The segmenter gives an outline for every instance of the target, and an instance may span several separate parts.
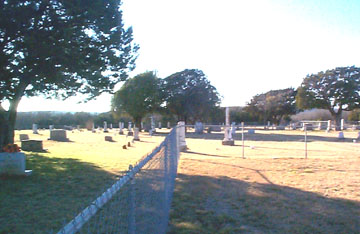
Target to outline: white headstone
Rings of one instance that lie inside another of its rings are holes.
[[[154,133],[155,131],[155,124],[153,116],[149,117],[151,118],[151,129]]]
[[[177,130],[176,128],[179,139],[179,150],[182,151],[186,150],[187,148],[187,147],[185,139],[185,123],[184,121],[180,121],[179,123],[178,121],[178,126]]]
[[[341,126],[340,127],[341,131],[344,130],[344,119],[341,119]]]
[[[233,136],[236,132],[236,126],[235,128],[236,123],[234,122],[232,122],[231,127],[231,133]]]
[[[234,139],[233,141],[230,127],[230,120],[229,107],[226,107],[225,116],[226,123],[224,133],[224,138],[222,142],[223,145],[234,145]]]
[[[110,129],[114,128],[113,127],[111,122],[110,125]]]
[[[38,134],[38,125],[37,124],[33,124],[32,126],[33,134]]]
[[[94,123],[92,123],[92,132],[95,133],[96,132]]]
[[[341,130],[338,135],[338,139],[345,139],[344,134]]]
[[[141,122],[141,129],[144,129],[144,124],[145,123]]]
[[[130,122],[128,122],[128,131],[132,131],[132,123]]]
[[[106,132],[108,132],[107,127],[107,123],[108,122],[104,121],[104,127],[103,131]]]
[[[49,129],[50,131],[54,130],[54,125],[49,125]]]
[[[139,134],[139,128],[134,128],[134,138],[132,138],[136,141],[140,141]]]
[[[170,129],[170,122],[167,122],[167,128]]]
[[[124,134],[123,131],[124,123],[123,122],[119,122],[119,134],[122,134],[120,135]]]
[[[203,134],[203,132],[204,128],[202,123],[200,122],[196,122],[195,125],[195,133],[199,134]]]

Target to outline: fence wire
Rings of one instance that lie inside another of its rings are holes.
[[[150,154],[142,158],[134,167],[130,166],[128,173],[121,178],[109,188],[91,204],[81,212],[58,232],[59,234],[80,233],[165,233],[168,225],[169,215],[177,170],[179,155],[179,151],[178,128],[174,128],[160,145]]]

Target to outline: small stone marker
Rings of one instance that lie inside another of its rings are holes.
[[[236,126],[235,128],[236,123],[234,121],[231,125],[231,132],[233,136],[236,132]]]
[[[37,124],[33,124],[32,126],[33,134],[38,134],[38,125]]]
[[[49,129],[50,131],[54,130],[54,125],[49,125]]]
[[[20,141],[27,140],[29,140],[29,138],[28,134],[20,134],[19,137]]]
[[[77,130],[80,131],[80,125],[77,125]]]
[[[128,134],[126,135],[131,136],[135,135],[134,134],[132,130],[132,124],[130,121],[128,124]]]
[[[134,136],[133,140],[136,141],[140,141],[139,134],[139,128],[134,128]]]
[[[93,133],[97,132],[96,131],[94,123],[92,123],[92,130],[91,128],[92,132]]]
[[[112,136],[105,136],[105,141],[113,142]]]
[[[248,129],[248,134],[255,134],[255,129]]]
[[[160,121],[158,124],[158,128],[161,129],[162,127],[162,123]]]
[[[25,140],[21,141],[21,149],[25,151],[42,152],[43,150],[43,144],[41,140]]]
[[[170,126],[170,122],[167,122],[167,128],[170,129],[171,127]]]
[[[54,130],[50,131],[50,136],[49,140],[60,141],[64,141],[62,142],[68,141],[69,141],[69,140],[66,135],[66,130],[62,130],[61,129],[57,130]]]
[[[7,175],[29,175],[33,172],[30,170],[26,170],[25,154],[21,152],[16,152],[18,153],[0,153],[0,174]]]
[[[275,129],[278,130],[285,130],[285,126],[276,126]]]
[[[113,126],[111,122],[110,125],[110,129],[113,129]]]
[[[342,140],[345,139],[344,134],[341,130],[338,135],[338,139]]]

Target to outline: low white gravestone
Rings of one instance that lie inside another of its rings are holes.
[[[30,170],[25,170],[25,154],[21,152],[16,152],[18,153],[0,153],[0,175],[30,175],[32,171]]]
[[[61,129],[57,130],[54,130],[50,131],[50,136],[49,140],[60,141],[69,141],[69,139],[68,139],[66,134],[66,130],[62,130]]]
[[[171,127],[170,126],[170,122],[167,122],[167,128],[170,129]]]
[[[21,149],[25,151],[28,151],[39,152],[43,151],[43,144],[41,140],[24,140],[22,141],[21,142]]]
[[[338,134],[338,139],[342,140],[345,139],[344,134],[341,130]]]
[[[49,125],[49,129],[50,131],[54,130],[54,125]]]

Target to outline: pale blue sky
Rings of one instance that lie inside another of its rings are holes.
[[[176,72],[189,68],[201,69],[223,97],[222,106],[235,106],[244,105],[255,95],[274,89],[280,89],[299,86],[306,75],[339,66],[360,66],[360,1],[333,0],[311,1],[260,0],[256,1],[230,0],[123,0],[122,8],[126,25],[134,27],[134,39],[140,46],[139,57],[137,61],[137,67],[131,76],[150,70],[156,70],[159,77],[163,78]],[[46,100],[42,98],[23,99],[19,107],[19,111],[53,110],[68,111],[91,111],[102,112],[110,110],[110,95],[104,95],[86,104],[76,104],[81,98],[73,98],[63,102]]]

